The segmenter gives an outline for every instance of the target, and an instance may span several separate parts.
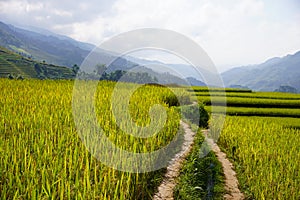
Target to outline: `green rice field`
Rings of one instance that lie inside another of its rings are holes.
[[[198,90],[194,96],[201,102],[205,102],[208,112],[223,113],[226,108],[226,119],[217,143],[234,164],[241,190],[245,194],[247,199],[300,199],[300,173],[299,169],[300,151],[300,111],[299,107],[300,103],[300,94],[292,94],[272,92],[244,92],[236,91],[224,92],[216,91],[210,92]],[[218,99],[227,96],[226,104]],[[217,124],[212,119],[211,124]]]

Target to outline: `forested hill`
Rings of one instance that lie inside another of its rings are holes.
[[[265,62],[261,64],[234,68],[223,73],[222,77],[226,86],[229,87],[233,85],[238,85],[241,87],[247,87],[254,90],[263,91],[271,91],[290,90],[288,92],[296,91],[300,92],[300,50],[294,54],[285,56],[281,58],[278,57],[270,59]]]
[[[75,77],[74,71],[70,68],[48,64],[44,62],[38,62],[13,52],[3,47],[0,47],[0,77],[17,78],[27,78],[50,79],[71,79]]]
[[[71,68],[49,64],[45,62],[37,62],[30,58],[25,57],[0,46],[0,78],[21,79],[28,79],[32,78],[41,79],[74,79],[79,69],[79,66],[75,65]],[[123,77],[123,81],[129,82],[144,83],[155,83],[159,80],[155,77],[162,78],[159,76],[164,76],[150,70],[146,70],[139,72],[132,72],[128,73],[122,70],[116,70],[109,73],[104,72],[99,74],[96,72],[91,74],[87,74],[83,72],[78,72],[83,74],[80,77],[87,79],[102,80],[106,80],[117,81]],[[174,79],[170,80],[173,81]]]

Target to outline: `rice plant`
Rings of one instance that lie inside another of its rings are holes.
[[[269,118],[266,121],[264,117],[227,117],[227,118],[218,143],[227,154],[234,162],[238,176],[241,188],[248,198],[253,199],[300,199],[300,181],[299,170],[300,150],[299,146],[300,140],[299,136],[300,130],[292,128],[287,128],[282,124],[277,123]]]
[[[0,164],[0,199],[132,199],[150,199],[157,185],[161,180],[164,169],[145,173],[132,173],[119,171],[109,167],[98,161],[86,148],[78,134],[72,113],[72,96],[74,81],[28,80],[23,81],[0,79],[0,151],[1,155]],[[133,122],[141,126],[145,126],[150,123],[149,108],[157,103],[166,110],[167,118],[164,128],[158,133],[152,137],[146,138],[135,138],[123,131],[117,125],[111,109],[111,103],[108,101],[116,83],[103,81],[98,84],[96,95],[96,114],[99,125],[103,127],[108,138],[122,149],[134,152],[149,152],[160,148],[168,144],[176,135],[180,131],[179,124],[180,115],[176,109],[164,102],[164,97],[173,93],[170,89],[161,87],[145,86],[137,90],[130,99],[130,112],[132,116]],[[184,96],[187,92],[182,89],[178,88]],[[131,84],[124,83],[124,87],[131,87]]]

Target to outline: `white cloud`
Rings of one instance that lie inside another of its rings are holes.
[[[188,0],[129,0],[103,1],[93,0],[80,2],[55,0],[49,1],[27,0],[11,0],[9,1],[0,1],[0,18],[14,22],[22,20],[30,25],[40,26],[62,34],[66,34],[79,40],[91,42],[96,44],[116,34],[134,29],[149,27],[170,29],[186,35],[203,47],[218,66],[228,66],[262,62],[266,59],[275,56],[280,56],[300,50],[300,35],[299,16],[300,6],[296,7],[295,0],[280,1],[262,0]],[[286,9],[291,9],[290,13]]]

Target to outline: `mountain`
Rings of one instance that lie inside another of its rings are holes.
[[[205,86],[209,85],[215,87],[222,87],[223,84],[220,81],[220,79],[219,74],[216,74],[201,67],[195,68],[194,66],[187,64],[175,64],[165,63],[155,60],[151,60],[138,58],[136,57],[126,56],[126,60],[130,60],[142,66],[144,66],[156,72],[163,74],[167,74],[175,76],[180,77],[190,84],[190,85],[195,86]],[[209,83],[211,84],[206,84]]]
[[[165,63],[155,60],[151,60],[138,58],[136,57],[128,56],[125,58],[134,62],[152,69],[152,70],[156,71],[160,73],[170,73],[174,75],[178,75],[179,72],[182,77],[189,77],[196,76],[194,75],[198,73],[197,72],[191,65],[181,64],[173,64]],[[198,77],[198,79],[201,79],[201,77]]]
[[[294,54],[285,56],[281,58],[278,57],[272,58],[261,64],[233,68],[221,74],[226,87],[230,87],[232,85],[239,85],[243,87],[247,87],[254,90],[261,91],[272,91],[276,90],[278,91],[286,86],[294,88],[300,92],[300,50]]]
[[[9,50],[3,47],[0,47],[0,78],[25,78],[27,79],[31,78],[44,79],[74,79],[76,74],[73,70],[67,67],[63,67],[36,61],[30,58],[25,57]],[[130,78],[133,80],[128,80],[125,82],[135,82],[139,83],[156,82],[162,84],[169,84],[173,83],[183,85],[185,84],[184,80],[180,79],[179,77],[175,76],[165,73],[157,73],[150,69],[140,66],[130,69],[130,71],[126,76],[126,69],[124,72],[124,68],[119,67],[119,63],[120,59],[117,59],[110,69],[106,71],[106,76],[105,80],[111,80],[116,81],[121,77],[114,77],[117,75],[125,75],[124,80]],[[87,73],[86,77],[93,79],[93,76],[98,77],[94,75],[88,75]]]
[[[38,62],[33,60],[29,58],[24,57],[5,48],[0,47],[0,77],[14,78],[26,79],[30,78],[45,79],[72,79],[75,77],[75,73],[72,69],[68,68],[45,63],[46,62]]]
[[[155,60],[142,59],[140,58],[128,56],[127,55],[126,59],[147,67],[148,68],[150,68],[155,71],[162,73],[169,73],[174,75],[183,77],[185,78],[192,77],[203,82],[203,77],[211,75],[211,72],[208,71],[202,68],[199,68],[195,69],[192,65],[186,64],[175,64],[165,63]]]
[[[19,29],[22,29],[29,30],[32,32],[38,33],[43,35],[46,36],[53,36],[61,40],[65,40],[82,49],[85,50],[91,51],[92,50],[95,48],[95,45],[88,43],[78,41],[71,38],[67,36],[54,33],[46,29],[41,28],[33,26],[22,25],[18,25]],[[8,25],[12,27],[14,26],[10,25]]]
[[[56,34],[44,29],[33,27],[26,27],[32,30],[27,30],[10,25],[0,22],[0,46],[4,47],[18,53],[23,56],[34,60],[39,62],[43,62],[61,66],[73,67],[76,63],[79,67],[81,64],[95,46],[91,44],[80,42],[66,36]],[[110,67],[111,70],[127,70],[138,65],[135,63],[120,57],[118,59],[113,53],[97,48],[97,60],[101,60],[102,63],[98,64],[109,63],[107,62],[113,59],[116,59]]]
[[[30,58],[25,57],[9,50],[3,47],[0,47],[0,78],[7,78],[28,79],[32,78],[41,79],[74,79],[76,75],[72,68],[57,66],[52,64],[48,64],[45,62],[39,62],[34,60]],[[123,75],[125,75],[121,81],[141,83],[145,83],[152,82],[150,83],[170,84],[185,85],[186,83],[184,80],[176,76],[166,73],[160,73],[156,72],[151,69],[140,66],[130,69],[127,74],[123,67],[119,67],[119,63],[120,59],[117,59],[110,69],[105,72],[107,72],[104,78],[106,80],[110,80],[117,81]],[[92,74],[87,74],[80,77],[86,76],[89,79],[100,78]]]
[[[77,64],[79,67],[84,60],[95,47],[94,45],[77,41],[69,37],[57,34],[47,30],[35,27],[22,26],[22,28],[17,27],[0,22],[0,46],[4,47],[21,55],[29,60],[33,60],[39,63],[47,63],[59,66],[66,66],[70,68]],[[114,62],[110,64],[107,73],[111,73],[117,70],[122,71],[127,71],[137,67],[144,67],[143,71],[156,77],[161,84],[170,84],[174,83],[179,85],[184,84],[189,80],[193,81],[192,85],[203,85],[202,77],[195,74],[198,74],[192,66],[181,64],[167,64],[157,61],[144,60],[142,59],[131,57],[117,57],[116,53],[97,48],[97,51],[92,51],[96,59],[101,61],[100,65],[104,63],[109,63],[112,59]],[[200,72],[205,75],[209,73],[204,70]],[[193,77],[193,79],[187,79],[187,77]],[[93,71],[93,66],[90,67]]]
[[[48,63],[65,66],[71,67],[75,64],[80,65],[83,60],[88,54],[91,50],[82,49],[83,44],[67,38],[60,38],[54,35],[49,34],[47,35],[19,28],[9,25],[0,22],[0,46],[2,46],[38,61],[44,61]]]
[[[189,82],[191,86],[206,86],[206,84],[204,82],[200,81],[197,79],[193,77],[187,77],[187,81]]]

